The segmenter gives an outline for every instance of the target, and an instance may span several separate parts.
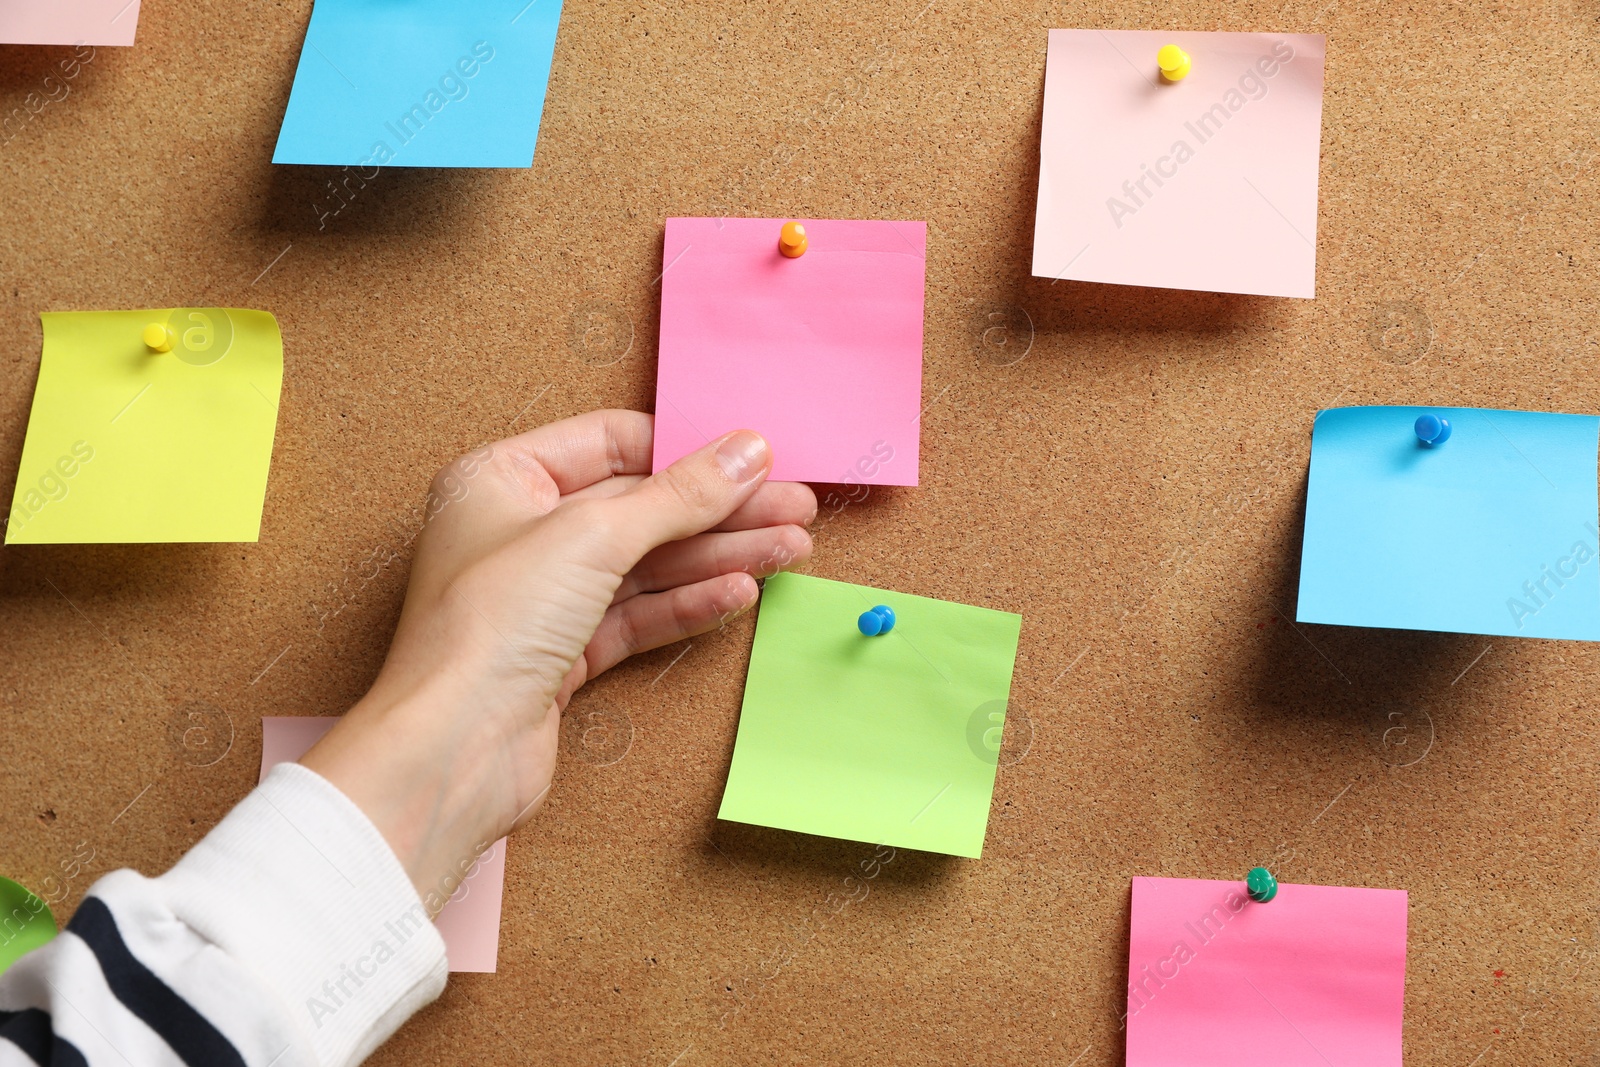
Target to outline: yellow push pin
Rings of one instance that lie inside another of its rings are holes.
[[[167,325],[160,323],[150,323],[142,330],[142,338],[145,345],[151,350],[162,353],[169,352],[173,349],[176,339],[174,331]]]
[[[1191,72],[1191,60],[1189,55],[1176,45],[1168,44],[1158,50],[1157,60],[1162,79],[1167,82],[1172,83],[1179,82]]]
[[[809,244],[804,225],[792,221],[784,224],[780,231],[779,250],[782,255],[789,258],[796,258],[804,254]]]

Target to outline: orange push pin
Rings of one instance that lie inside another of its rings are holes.
[[[779,250],[782,255],[789,258],[796,258],[804,254],[809,244],[804,225],[792,221],[784,224],[780,232]]]
[[[162,353],[169,352],[173,349],[176,338],[173,330],[167,325],[160,323],[150,323],[142,330],[142,338],[145,345],[153,351]]]

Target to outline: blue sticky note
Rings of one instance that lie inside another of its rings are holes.
[[[273,159],[275,163],[376,167],[531,167],[556,37],[562,0],[316,0]]]
[[[1600,493],[1597,489],[1600,417],[1486,409],[1394,406],[1331,409],[1318,413],[1313,432],[1297,620],[1306,622],[1508,636],[1600,640]],[[1451,436],[1437,447],[1422,445],[1414,428],[1417,417],[1432,414],[1450,422]]]

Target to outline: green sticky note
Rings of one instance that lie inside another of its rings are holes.
[[[729,777],[718,816],[724,819],[832,837],[976,858],[981,855],[996,772],[1000,735],[1020,634],[1020,615],[785,572],[766,580]],[[897,621],[888,634],[866,638],[857,628],[857,616],[878,604],[890,606]]]
[[[238,309],[184,308],[138,311],[44,313],[41,365],[5,538],[6,544],[257,541],[274,436],[283,372],[282,339],[274,317],[264,312]],[[147,346],[142,334],[150,326],[166,327],[172,349],[162,353]]]
[[[55,919],[46,902],[23,886],[9,879],[0,877],[0,972],[4,972],[21,956],[53,939],[58,931]]]

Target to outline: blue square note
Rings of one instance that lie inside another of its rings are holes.
[[[316,0],[273,159],[277,163],[375,167],[531,167],[559,22],[561,0]]]
[[[1314,423],[1297,619],[1306,622],[1508,636],[1600,640],[1600,493],[1597,489],[1600,417],[1478,408],[1342,407],[1321,412]],[[1451,436],[1436,447],[1421,445],[1413,426],[1426,413],[1449,421]]]

